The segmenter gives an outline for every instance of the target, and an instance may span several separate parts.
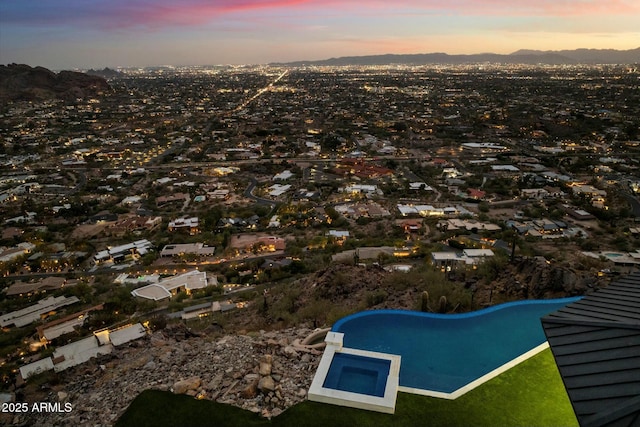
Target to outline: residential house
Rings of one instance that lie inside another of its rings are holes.
[[[104,309],[104,304],[99,304],[50,322],[41,325],[36,328],[41,341],[50,341],[62,335],[73,332],[84,324],[87,319],[90,312]]]
[[[59,289],[67,285],[71,286],[76,284],[76,281],[70,282],[66,278],[62,277],[50,276],[33,282],[27,283],[19,281],[13,284],[6,290],[6,296],[25,295],[34,294],[32,293],[50,291]]]
[[[337,244],[341,245],[349,238],[350,234],[348,230],[330,230],[325,234],[328,236],[333,238]]]
[[[143,239],[131,243],[110,248],[100,251],[94,255],[94,261],[96,265],[107,262],[117,263],[129,260],[135,261],[142,256],[153,250],[153,245],[150,241]]]
[[[195,290],[217,285],[217,278],[213,275],[209,275],[205,272],[201,272],[197,270],[194,270],[186,273],[162,279],[158,282],[134,290],[130,293],[134,296],[157,301],[170,298],[180,292],[185,292],[188,294]]]
[[[22,327],[42,318],[46,318],[50,313],[55,312],[58,308],[73,304],[80,301],[77,297],[66,297],[62,296],[56,297],[52,296],[39,301],[35,304],[25,308],[5,314],[0,317],[0,327],[6,327],[14,324],[17,327]]]
[[[192,217],[184,216],[173,220],[168,223],[168,229],[170,232],[183,230],[188,231],[190,235],[194,235],[199,233],[199,221],[198,217]]]
[[[187,254],[191,254],[201,256],[213,256],[215,251],[215,247],[209,247],[203,243],[199,242],[198,243],[182,244],[175,244],[165,245],[160,254],[161,257],[166,257],[179,256]]]
[[[490,249],[465,249],[461,252],[432,252],[432,261],[433,265],[447,271],[461,267],[467,267],[469,266],[475,268],[486,259],[494,256],[494,252]]]

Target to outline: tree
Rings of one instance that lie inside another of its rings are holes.
[[[149,326],[152,331],[156,331],[161,330],[165,328],[167,324],[167,318],[164,314],[160,314],[152,317],[149,321]]]

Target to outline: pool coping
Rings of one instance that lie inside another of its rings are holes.
[[[424,312],[406,309],[389,309],[367,310],[358,312],[344,317],[335,322],[331,329],[332,332],[339,328],[344,323],[355,318],[378,314],[406,314],[410,315],[441,319],[461,319],[480,316],[491,312],[496,311],[513,306],[535,304],[556,304],[564,301],[568,304],[580,300],[582,296],[575,297],[559,298],[543,300],[523,300],[503,303],[473,311],[464,313],[441,314],[441,313]]]
[[[328,332],[325,340],[327,344],[308,393],[308,399],[312,401],[369,410],[391,414],[395,412],[396,399],[399,388],[399,376],[401,356],[383,353],[342,347],[344,333]],[[380,397],[328,388],[323,386],[335,353],[342,353],[378,359],[387,360],[391,362],[386,382],[384,396]]]
[[[397,387],[399,391],[414,394],[451,400],[454,400],[514,367],[548,348],[549,344],[545,342],[524,353],[482,376],[449,393],[439,391],[401,386]]]

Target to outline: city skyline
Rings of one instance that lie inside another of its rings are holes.
[[[250,64],[325,59],[338,56],[443,52],[454,54],[469,54],[487,52],[506,54],[522,49],[557,50],[583,48],[633,49],[640,44],[640,32],[637,28],[640,5],[630,0],[601,1],[580,0],[554,1],[525,1],[515,5],[504,0],[460,0],[455,2],[403,0],[389,4],[377,1],[231,0],[189,0],[178,3],[162,0],[125,1],[121,0],[87,2],[79,0],[66,0],[42,3],[33,1],[6,0],[0,3],[0,63],[24,63],[56,69],[163,65]]]

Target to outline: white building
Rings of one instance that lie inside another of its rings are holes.
[[[155,284],[151,284],[134,290],[130,293],[134,296],[157,301],[169,298],[181,291],[185,291],[189,295],[193,290],[202,289],[208,286],[215,286],[218,284],[216,276],[207,276],[206,272],[202,272],[194,270],[183,274],[170,277],[161,280]]]
[[[4,327],[12,325],[19,327],[25,326],[41,318],[41,316],[45,315],[61,307],[75,303],[80,300],[76,297],[66,297],[62,296],[56,297],[52,296],[39,301],[35,304],[20,310],[14,311],[0,316],[0,327]]]
[[[128,258],[134,260],[153,250],[153,245],[150,241],[143,239],[131,243],[110,248],[99,252],[94,255],[94,263],[99,264],[105,262],[111,262],[116,263],[127,259]]]
[[[277,197],[282,195],[286,193],[291,187],[292,186],[288,184],[286,185],[275,184],[267,188],[271,191],[269,191],[269,195],[273,197]]]
[[[215,251],[215,247],[210,247],[201,242],[196,243],[180,244],[172,244],[164,246],[160,253],[161,257],[166,257],[177,256],[187,254],[191,254],[203,256],[212,256]]]
[[[293,177],[294,175],[291,171],[287,170],[273,176],[272,180],[275,181],[282,181],[287,180]]]
[[[199,217],[191,217],[185,216],[170,221],[168,225],[169,231],[186,230],[192,235],[199,233]]]
[[[340,188],[339,191],[353,194],[376,195],[383,195],[376,185],[353,184]]]
[[[482,262],[487,258],[495,256],[494,255],[493,251],[489,249],[465,249],[462,253],[454,252],[432,252],[432,261],[433,265],[449,271],[453,268],[461,266],[476,266]]]

